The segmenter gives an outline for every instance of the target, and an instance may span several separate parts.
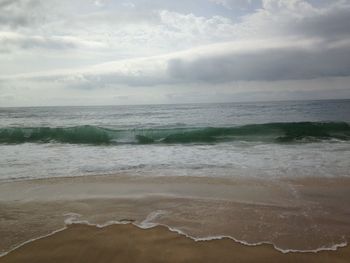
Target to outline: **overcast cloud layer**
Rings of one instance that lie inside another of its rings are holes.
[[[162,0],[75,0],[0,0],[0,106],[81,105],[210,102],[265,100],[321,99],[350,98],[350,0],[188,0],[184,1]]]

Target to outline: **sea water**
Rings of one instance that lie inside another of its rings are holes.
[[[294,177],[323,176],[328,177],[349,176],[350,144],[350,100],[331,100],[327,101],[297,101],[212,104],[156,105],[80,107],[46,107],[0,108],[0,180],[15,180],[39,178],[126,173],[133,175],[171,176],[262,177]]]

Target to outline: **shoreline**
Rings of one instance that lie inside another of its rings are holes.
[[[45,238],[65,229],[66,225],[86,223],[91,226],[121,225],[130,222],[141,229],[162,226],[177,234],[198,242],[203,241],[210,242],[218,240],[226,240],[250,247],[269,245],[278,252],[303,253],[317,253],[321,251],[332,251],[345,246],[350,235],[349,210],[346,204],[349,199],[350,178],[312,178],[281,180],[266,180],[253,178],[151,177],[121,176],[76,177],[45,179],[7,183],[0,183],[0,214],[2,214],[0,250],[5,251],[16,249],[34,240]],[[157,214],[157,210],[165,212]]]
[[[305,252],[282,253],[274,249],[272,245],[266,244],[251,246],[243,245],[226,238],[202,242],[196,241],[173,232],[164,226],[156,226],[146,229],[142,229],[130,223],[123,224],[102,226],[101,227],[74,223],[48,236],[25,243],[4,255],[0,256],[0,263],[15,262],[95,262],[97,258],[101,262],[163,262],[162,258],[169,262],[211,262],[219,257],[221,262],[241,262],[334,262],[345,263],[350,257],[350,246],[339,248],[335,251]]]
[[[253,247],[268,246],[279,252],[283,254],[291,254],[295,253],[300,254],[316,254],[322,252],[335,252],[346,247],[350,247],[347,241],[342,242],[344,243],[335,244],[331,247],[322,247],[312,250],[305,250],[281,249],[271,242],[268,241],[264,241],[256,243],[249,243],[245,241],[237,239],[231,236],[211,236],[200,238],[193,237],[187,234],[180,230],[167,225],[154,223],[148,223],[148,218],[139,224],[134,223],[133,220],[126,219],[122,221],[109,221],[105,223],[101,224],[96,224],[85,221],[75,220],[76,216],[80,217],[80,215],[72,215],[72,218],[68,218],[65,220],[65,224],[63,228],[55,230],[48,234],[31,239],[19,244],[7,251],[0,253],[0,259],[4,257],[22,247],[38,240],[44,239],[52,236],[58,233],[66,230],[73,226],[78,225],[93,227],[100,229],[115,225],[132,225],[142,230],[146,230],[154,228],[165,228],[169,231],[175,233],[179,235],[187,238],[195,242],[210,242],[220,240],[228,240],[240,245],[255,248]]]

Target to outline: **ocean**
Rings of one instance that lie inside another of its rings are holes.
[[[319,176],[332,177],[349,175],[350,145],[350,100],[326,100],[324,101],[297,101],[208,104],[113,106],[73,107],[46,107],[0,108],[0,179],[5,181],[42,178],[116,174],[167,176],[242,177],[300,177]]]

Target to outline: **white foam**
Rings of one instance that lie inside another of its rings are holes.
[[[162,210],[157,210],[152,212],[140,223],[139,224],[135,223],[133,224],[135,225],[142,229],[148,229],[157,226],[157,224],[155,223],[150,222],[154,220],[157,218],[161,215],[163,215],[167,213],[166,211]]]
[[[2,253],[0,253],[0,257],[2,257],[21,247],[25,245],[34,241],[48,237],[53,235],[57,233],[67,229],[67,226],[61,228],[50,233],[46,235],[41,236],[37,238],[30,239],[13,247],[8,251],[6,251]]]
[[[34,241],[48,237],[67,229],[69,225],[78,224],[82,224],[99,228],[103,228],[112,225],[128,224],[132,224],[142,229],[148,229],[160,226],[166,227],[169,230],[178,234],[182,235],[195,241],[196,242],[202,242],[216,240],[228,239],[232,240],[237,243],[247,246],[251,246],[251,247],[263,245],[270,245],[276,250],[284,254],[291,253],[316,253],[324,251],[335,251],[340,248],[346,247],[348,245],[347,241],[342,242],[331,246],[324,246],[314,249],[298,250],[300,249],[283,249],[277,246],[273,243],[269,241],[264,241],[252,243],[242,240],[237,239],[231,236],[222,235],[202,237],[194,237],[188,234],[177,228],[175,228],[165,224],[151,222],[162,215],[167,214],[167,211],[161,210],[157,210],[152,212],[140,223],[135,223],[131,221],[118,221],[114,220],[108,221],[102,224],[98,224],[92,223],[86,220],[78,220],[82,216],[76,213],[67,213],[63,215],[67,217],[64,221],[65,226],[46,235],[41,236],[37,238],[33,238],[13,247],[10,250],[0,254],[0,258],[23,246]]]
[[[248,145],[237,142],[209,145],[191,145],[191,147],[180,145],[167,146],[151,145],[144,146],[126,145],[120,145],[116,147],[104,147],[51,144],[37,144],[1,145],[0,150],[0,155],[4,157],[0,161],[0,180],[5,181],[27,180],[45,178],[91,175],[103,175],[125,173],[132,175],[142,175],[146,174],[164,176],[168,175],[175,176],[185,176],[189,175],[206,177],[210,176],[221,177],[233,177],[237,175],[248,176],[258,176],[262,178],[301,177],[310,177],[314,176],[329,177],[349,176],[348,161],[350,157],[349,141],[345,142],[320,142],[309,144],[265,144],[253,143]],[[93,158],[93,162],[85,162]],[[54,158],[56,162],[49,162]],[[27,165],[18,165],[23,163]]]

